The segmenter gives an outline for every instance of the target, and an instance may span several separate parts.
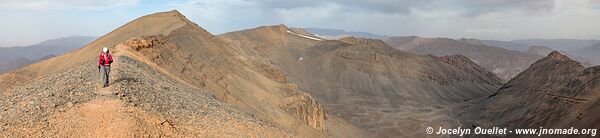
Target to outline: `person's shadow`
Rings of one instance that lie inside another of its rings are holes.
[[[136,78],[128,77],[124,77],[126,78],[119,78],[114,81],[111,83],[110,84],[110,85],[119,83],[124,81],[127,82],[140,82],[140,79]]]

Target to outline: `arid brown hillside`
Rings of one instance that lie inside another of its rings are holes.
[[[579,128],[600,128],[598,114],[600,111],[600,86],[598,83],[600,80],[600,66],[585,68],[578,62],[573,60],[557,51],[553,51],[546,57],[537,61],[527,69],[504,85],[494,94],[486,98],[472,101],[477,105],[457,110],[460,114],[456,115],[461,118],[464,126],[494,127],[525,128],[568,128],[572,127]]]
[[[440,57],[414,54],[392,48],[381,40],[348,37],[340,40],[324,40],[303,35],[283,25],[275,26],[266,26],[224,34],[219,36],[239,46],[241,51],[250,55],[257,57],[255,62],[263,62],[268,63],[265,67],[281,69],[282,72],[262,71],[263,74],[282,74],[286,78],[278,80],[297,84],[298,89],[308,92],[324,104],[326,109],[334,115],[341,117],[353,124],[375,133],[379,137],[402,137],[425,136],[422,132],[423,126],[456,126],[459,121],[448,116],[450,108],[453,104],[488,95],[502,84],[499,78],[465,58],[457,57]]]
[[[463,55],[474,61],[474,62],[496,74],[501,78],[506,81],[517,75],[535,61],[542,58],[542,56],[531,54],[529,54],[518,51],[509,50],[497,47],[489,46],[472,42],[473,40],[466,39],[462,40],[457,40],[445,38],[422,38],[414,36],[409,37],[392,37],[385,40],[385,42],[398,49],[423,54],[431,54],[439,56],[450,55]]]
[[[187,19],[178,11],[170,11],[143,16],[124,25],[76,51],[36,63],[0,76],[1,104],[4,108],[0,114],[0,136],[15,137],[155,137],[164,136],[177,137],[214,136],[237,137],[366,137],[370,134],[329,113],[322,105],[309,94],[298,88],[296,83],[287,83],[278,69],[270,66],[264,61],[255,62],[253,57],[240,52],[238,46],[214,36]],[[111,48],[115,56],[111,87],[99,89],[95,59],[102,46]]]

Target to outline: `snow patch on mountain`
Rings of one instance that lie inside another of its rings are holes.
[[[319,41],[323,41],[323,39],[313,37],[301,34],[296,33],[289,30],[288,30],[285,32],[295,35],[309,39]]]

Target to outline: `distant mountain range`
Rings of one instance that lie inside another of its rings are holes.
[[[6,72],[32,63],[41,60],[45,59],[59,55],[70,52],[83,46],[96,39],[96,37],[86,36],[69,36],[71,37],[66,37],[48,40],[34,45],[26,46],[4,47],[0,47],[0,66],[0,73]]]
[[[389,37],[389,36],[371,33],[365,32],[361,32],[349,31],[334,29],[314,28],[303,28],[303,30],[316,35],[322,38],[329,39],[338,39],[351,36],[354,37],[368,38],[377,39],[385,39]]]
[[[481,44],[485,44],[486,45],[499,47],[510,50],[523,51],[527,51],[529,46],[532,46],[529,44],[520,43],[509,41],[489,40],[478,40]]]
[[[435,38],[420,38],[415,36],[409,37],[396,37],[365,32],[357,32],[334,29],[314,28],[304,28],[305,31],[321,38],[328,39],[340,39],[346,37],[355,37],[377,39],[385,40],[392,46],[404,50],[424,54],[431,54],[440,56],[457,54],[464,55],[489,70],[499,75],[503,79],[507,81],[525,69],[533,62],[545,56],[554,50],[558,50],[570,56],[574,59],[581,62],[585,66],[596,65],[600,63],[600,57],[595,53],[600,53],[600,40],[560,39],[521,39],[509,41],[470,39],[462,39],[451,41],[451,39]],[[502,63],[505,65],[498,65]]]
[[[547,47],[553,50],[558,50],[572,57],[577,60],[594,65],[600,64],[598,61],[598,57],[595,57],[596,54],[587,54],[590,53],[596,53],[600,51],[594,51],[593,45],[600,45],[600,40],[592,39],[582,40],[584,39],[520,39],[507,41],[495,40],[471,39],[461,39],[462,41],[481,45],[485,45],[503,48],[505,49],[519,51],[527,53],[531,46],[542,46]],[[301,28],[309,33],[313,34],[321,38],[328,39],[340,39],[346,37],[357,37],[364,38],[379,39],[383,40],[392,37],[392,36],[377,34],[366,32],[360,32],[341,30],[337,29],[315,28]],[[545,52],[537,53],[539,55],[544,56],[549,53],[548,48]]]
[[[578,61],[582,62],[585,66],[596,65],[600,64],[600,56],[598,56],[600,52],[600,40],[590,39],[592,40],[566,39],[521,39],[517,40],[509,41],[487,40],[477,40],[482,44],[499,47],[507,49],[512,50],[527,52],[535,52],[533,50],[541,50],[540,48],[546,49],[541,53],[536,53],[539,55],[544,54],[548,54],[552,50],[556,50],[560,51]],[[475,41],[477,39],[470,39]]]
[[[513,40],[512,42],[525,44],[532,45],[545,46],[549,47],[553,49],[567,51],[574,50],[585,47],[590,46],[597,43],[600,43],[600,40],[596,40],[592,39],[590,40],[570,39],[519,39],[517,40]]]
[[[549,50],[559,50],[577,60],[595,65],[600,64],[600,58],[595,55],[600,55],[600,54],[594,54],[600,52],[600,48],[592,48],[595,47],[600,47],[600,40],[592,39],[582,40],[584,39],[520,39],[507,41],[495,40],[469,39],[461,39],[462,41],[481,45],[485,45],[503,48],[505,49],[519,51],[527,53],[530,49],[531,46],[539,46],[532,50],[539,50],[540,46],[551,48],[535,54],[544,56],[550,52]],[[346,37],[358,37],[365,38],[378,39],[385,40],[393,36],[390,36],[365,32],[358,32],[335,29],[317,28],[301,28],[305,31],[325,39],[340,39]],[[535,51],[529,51],[530,53]]]
[[[596,44],[572,50],[566,52],[570,55],[574,55],[579,57],[583,57],[592,60],[592,63],[590,64],[596,65],[600,64],[600,43],[596,43]]]
[[[539,46],[545,46],[556,50],[565,51],[570,51],[600,43],[600,40],[590,39],[591,40],[569,39],[519,39],[517,40],[508,41],[490,40],[479,40],[481,43],[492,46],[500,47],[511,50],[526,51],[529,47],[534,45]]]
[[[512,50],[508,50],[503,48],[485,45],[473,39],[460,39],[458,40],[446,38],[425,38],[413,36],[406,37],[392,37],[384,41],[394,47],[399,49],[422,54],[432,54],[437,56],[456,55],[464,55],[479,65],[496,74],[504,80],[508,80],[515,76],[525,69],[531,64],[537,60],[542,58],[543,56]]]

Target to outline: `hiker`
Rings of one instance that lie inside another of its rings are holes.
[[[109,80],[110,66],[113,61],[112,56],[109,52],[109,49],[106,47],[105,46],[102,50],[102,51],[99,56],[98,63],[98,67],[103,83],[103,87],[108,87],[109,83]]]

